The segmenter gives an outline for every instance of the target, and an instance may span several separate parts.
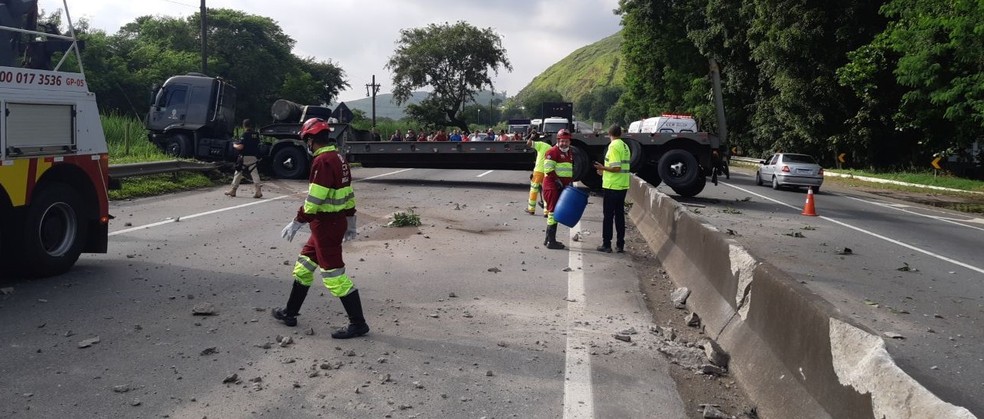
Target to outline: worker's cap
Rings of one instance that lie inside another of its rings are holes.
[[[571,139],[571,133],[566,129],[560,129],[557,134],[556,138],[559,139]]]
[[[334,130],[326,120],[319,118],[311,118],[304,122],[300,131],[300,135],[301,139],[305,139],[309,136],[317,135],[322,132],[330,132]]]

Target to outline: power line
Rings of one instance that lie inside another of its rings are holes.
[[[162,1],[179,5],[187,7],[196,8],[198,8],[198,6],[188,4],[173,0],[160,0]]]

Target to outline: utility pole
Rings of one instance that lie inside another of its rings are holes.
[[[367,96],[372,96],[372,128],[376,128],[376,95],[379,91],[380,85],[376,83],[375,76],[373,74],[371,84],[366,84],[367,92]]]
[[[201,22],[201,73],[207,75],[207,17],[206,0],[201,0],[201,8],[200,12]]]

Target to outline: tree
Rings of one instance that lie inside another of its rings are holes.
[[[424,28],[403,29],[395,52],[385,67],[393,72],[394,100],[401,105],[409,100],[416,89],[427,87],[433,89],[427,99],[419,104],[433,109],[414,111],[418,116],[437,119],[423,122],[439,126],[452,125],[467,130],[467,123],[458,116],[463,104],[474,101],[474,93],[486,87],[495,89],[489,74],[490,70],[498,74],[500,68],[511,71],[512,67],[501,44],[501,37],[490,28],[478,29],[465,22],[460,21],[452,25],[446,23],[442,25],[431,24]]]

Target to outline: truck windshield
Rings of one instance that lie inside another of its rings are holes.
[[[543,133],[555,133],[562,129],[567,127],[567,123],[543,123]]]

